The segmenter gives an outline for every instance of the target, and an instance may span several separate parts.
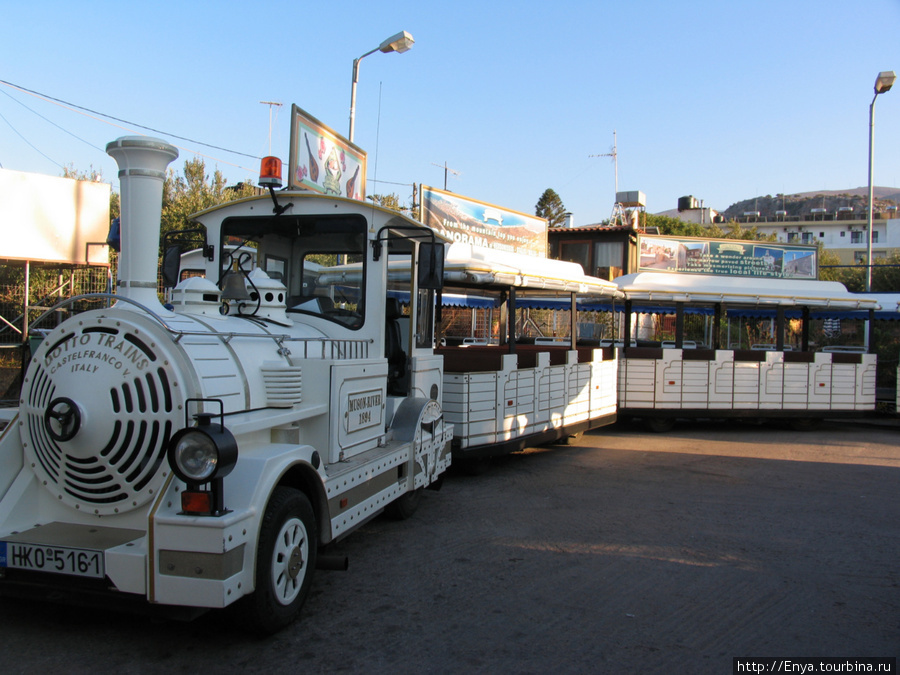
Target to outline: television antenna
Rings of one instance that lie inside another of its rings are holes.
[[[588,157],[611,157],[615,166],[615,189],[618,194],[618,167],[617,156],[618,158],[617,149],[617,133],[615,129],[613,133],[614,137],[614,143],[609,153],[590,155]]]
[[[615,177],[615,191],[616,195],[613,210],[609,221],[610,226],[614,226],[627,223],[627,217],[623,205],[618,201],[619,188],[618,177],[617,133],[615,129],[613,133],[614,140],[613,145],[609,153],[591,155],[588,157],[611,157],[614,163]]]
[[[443,165],[435,163],[431,164],[438,167],[444,169],[444,190],[447,191],[447,186],[448,172],[452,174],[457,177],[462,173],[458,171],[448,168],[446,161]]]
[[[269,106],[269,127],[268,144],[269,150],[268,154],[271,155],[272,140],[273,108],[278,107],[280,108],[283,104],[281,102],[271,101],[260,101],[260,104],[267,105]]]

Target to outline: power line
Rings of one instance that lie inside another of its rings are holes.
[[[146,126],[110,115],[26,88],[4,80],[0,79],[0,83],[9,87],[56,104],[79,111],[104,118],[173,138],[234,154],[254,159],[260,159],[259,156],[232,150],[224,147],[206,143]],[[41,118],[77,139],[96,149],[103,151],[102,149],[58,125],[8,94],[3,92],[10,98]],[[255,170],[200,153],[194,150],[177,146],[180,149],[251,172]],[[63,169],[64,167],[39,150],[15,129],[10,122],[0,115],[3,120],[31,147],[37,152],[56,165]],[[270,145],[271,143],[271,118],[272,106],[279,106],[283,104],[272,101],[261,101],[262,104],[270,105]],[[368,179],[374,183],[380,183],[409,186],[411,184],[405,183]]]
[[[60,168],[64,170],[64,167],[40,150],[24,137],[0,112],[0,117],[24,142],[50,162]]]
[[[10,99],[17,103],[33,114],[39,117],[62,131],[92,148],[103,152],[103,149],[84,139],[73,133],[44,116],[17,99],[7,92],[1,92]]]
[[[10,87],[37,97],[69,107],[135,127],[181,140],[237,155],[255,159],[261,159],[258,156],[232,150],[224,147],[206,143],[193,139],[174,134],[126,120],[65,101],[15,84],[4,80],[0,80],[0,84]]]
[[[372,178],[367,178],[367,182],[378,183],[396,185],[405,186],[409,187],[415,184],[410,183],[400,182],[381,180]]]

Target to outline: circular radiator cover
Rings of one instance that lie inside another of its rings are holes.
[[[161,331],[156,339],[143,323],[124,316],[111,318],[107,315],[91,317],[89,312],[65,323],[50,333],[35,353],[23,384],[20,405],[20,429],[26,460],[42,484],[61,501],[74,509],[103,516],[128,511],[147,503],[158,493],[170,470],[164,459],[169,438],[184,424],[180,382],[169,351],[179,349]]]

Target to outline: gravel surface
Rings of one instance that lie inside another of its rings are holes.
[[[900,652],[900,610],[898,556],[900,549],[900,428],[894,423],[830,423],[813,432],[795,432],[780,426],[708,423],[683,424],[664,436],[643,431],[640,425],[617,425],[582,437],[578,444],[526,451],[497,461],[487,473],[474,477],[451,471],[440,492],[426,492],[417,513],[406,522],[377,518],[334,548],[351,559],[348,572],[318,571],[300,622],[264,641],[243,635],[219,612],[189,623],[168,622],[101,611],[9,600],[0,601],[1,655],[9,672],[125,673],[268,672],[357,673],[730,673],[735,656],[897,656]]]

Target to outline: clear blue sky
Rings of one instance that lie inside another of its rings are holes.
[[[618,134],[619,189],[644,191],[652,214],[674,208],[679,196],[694,195],[716,210],[757,195],[852,188],[867,184],[868,109],[879,70],[900,70],[900,0],[823,3],[819,0],[631,0],[536,1],[372,2],[345,0],[324,3],[143,0],[27,3],[2,0],[3,39],[0,43],[0,79],[90,109],[162,131],[255,156],[269,155],[269,108],[259,101],[282,101],[271,135],[272,153],[288,159],[290,105],[295,103],[342,134],[347,134],[352,61],[401,29],[412,33],[416,46],[404,55],[375,53],[361,62],[355,142],[369,153],[368,192],[396,193],[408,204],[413,182],[443,187],[443,162],[460,174],[447,180],[450,191],[530,214],[545,188],[555,189],[580,226],[610,217],[614,199],[614,167],[610,158],[589,156],[611,152],[614,129]],[[115,164],[102,148],[119,135],[150,132],[134,127],[120,128],[0,84],[0,164],[5,169],[61,175],[63,165],[98,169],[117,188]],[[875,184],[900,187],[900,83],[876,102]],[[256,179],[258,160],[153,133],[182,147],[176,169],[195,151],[208,155],[207,168],[220,168],[230,181]]]

